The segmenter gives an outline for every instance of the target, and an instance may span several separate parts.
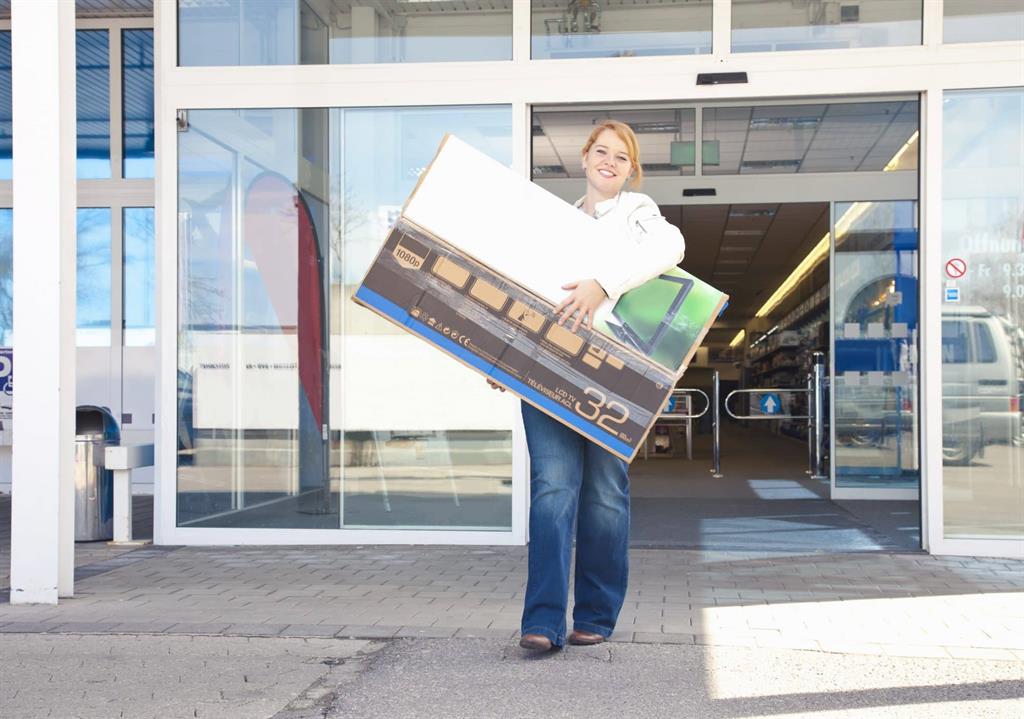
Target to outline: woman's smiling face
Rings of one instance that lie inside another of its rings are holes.
[[[589,150],[584,154],[582,163],[588,183],[603,196],[609,198],[617,195],[632,172],[633,168],[627,146],[613,130],[605,129],[598,136]]]

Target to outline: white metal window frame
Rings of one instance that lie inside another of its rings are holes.
[[[197,544],[400,543],[517,544],[525,542],[527,494],[525,441],[520,424],[515,422],[512,532],[388,530],[241,529],[181,528],[175,526],[176,489],[177,249],[177,164],[176,109],[429,106],[502,104],[512,106],[513,169],[530,176],[530,107],[537,105],[673,102],[768,101],[787,99],[912,94],[921,97],[921,157],[919,197],[921,224],[921,362],[922,534],[924,549],[936,554],[1024,557],[1024,541],[947,539],[943,532],[941,420],[942,384],[941,346],[942,96],[946,90],[1024,86],[1021,41],[942,44],[943,0],[924,3],[923,42],[920,46],[730,54],[730,0],[713,0],[713,52],[709,55],[543,60],[530,60],[531,25],[529,1],[513,0],[513,57],[511,61],[390,64],[229,67],[176,67],[176,0],[155,0],[157,310],[157,477],[154,530],[156,542]],[[747,71],[748,85],[696,85],[697,73]]]
[[[123,179],[123,87],[122,30],[153,29],[153,19],[148,17],[132,18],[84,18],[76,21],[76,30],[106,30],[108,34],[109,82],[109,120],[111,177],[102,179],[79,179],[76,184],[78,208],[109,208],[111,216],[111,303],[110,307],[111,329],[110,348],[123,347],[123,304],[122,295],[123,273],[116,270],[123,267],[123,210],[127,208],[155,206],[154,179]],[[13,209],[12,180],[0,181],[0,209]],[[121,359],[118,353],[111,352],[111,376],[120,379]],[[10,19],[0,20],[0,31],[11,31]],[[121,409],[117,408],[115,414],[119,415]]]
[[[110,344],[99,347],[78,347],[79,356],[88,362],[90,357],[106,368],[109,391],[104,402],[120,420],[124,408],[123,385],[124,364],[123,295],[124,208],[155,207],[154,180],[143,178],[123,179],[123,91],[122,30],[153,29],[153,17],[126,17],[122,18],[81,18],[76,21],[76,30],[106,30],[108,34],[109,88],[109,121],[111,177],[102,179],[76,179],[77,204],[78,209],[93,208],[109,209],[110,213],[110,256],[111,278],[110,307]],[[13,209],[13,184],[11,180],[0,181],[0,209]],[[0,31],[11,31],[10,18],[0,19]],[[137,481],[136,486],[146,492],[149,484]]]
[[[80,207],[110,206],[110,202],[118,202],[119,195],[123,198],[119,204],[124,207],[142,206],[138,202],[147,202],[146,206],[153,206],[154,192],[154,180],[145,178],[123,179],[123,87],[122,30],[154,29],[153,18],[147,17],[128,18],[83,18],[76,21],[76,30],[108,30],[110,139],[111,177],[102,179],[78,179],[77,186]],[[12,208],[11,180],[0,181],[0,208]],[[1,19],[0,31],[10,31],[11,24],[9,19]],[[105,201],[109,203],[105,205],[90,204]]]

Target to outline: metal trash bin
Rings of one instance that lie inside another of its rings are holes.
[[[88,405],[76,407],[75,472],[75,541],[109,540],[113,538],[113,472],[103,468],[105,446],[119,444],[120,434],[116,420],[107,408]]]

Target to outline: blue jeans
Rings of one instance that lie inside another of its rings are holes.
[[[576,548],[573,623],[575,629],[610,636],[623,603],[628,580],[629,504],[628,464],[525,402],[522,411],[530,457],[530,540],[528,548],[528,578],[520,633],[545,635],[557,646],[564,645],[566,637],[566,615],[573,532],[575,519]]]

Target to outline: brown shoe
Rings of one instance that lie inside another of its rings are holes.
[[[573,630],[568,639],[569,643],[575,645],[592,645],[604,642],[606,639],[603,635],[579,630]]]
[[[526,634],[521,637],[520,646],[527,649],[538,651],[550,651],[553,645],[550,639],[543,635],[537,634]]]

